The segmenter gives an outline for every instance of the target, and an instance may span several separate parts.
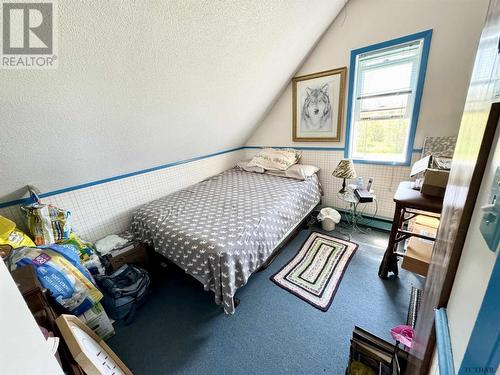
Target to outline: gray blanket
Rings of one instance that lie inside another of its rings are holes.
[[[215,294],[215,303],[223,305],[224,310],[228,315],[234,313],[233,297],[237,289],[245,285],[250,275],[266,261],[285,234],[302,219],[307,212],[320,200],[320,186],[316,175],[302,181],[287,178],[248,172],[233,168],[194,185],[147,204],[136,211],[133,217],[131,228],[136,238],[152,245],[156,251],[172,261],[201,282],[206,290],[212,290]]]

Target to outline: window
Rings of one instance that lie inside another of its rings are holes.
[[[410,163],[421,95],[422,91],[432,30],[431,30],[352,51],[351,56],[349,100],[347,118],[346,157],[352,158],[356,162],[363,162],[402,165]]]

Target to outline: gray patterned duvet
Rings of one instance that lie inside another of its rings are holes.
[[[237,289],[245,285],[250,275],[266,261],[285,234],[301,220],[304,216],[320,199],[320,186],[316,175],[302,181],[265,174],[251,173],[235,168],[211,177],[199,183],[144,205],[134,214],[131,227],[132,231],[138,240],[151,244],[156,251],[172,261],[198,280],[204,285],[205,290],[212,290],[215,294],[215,303],[223,305],[224,310],[228,315],[234,313],[233,297]]]

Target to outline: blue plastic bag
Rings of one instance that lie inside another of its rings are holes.
[[[72,245],[52,245],[35,248],[22,247],[13,251],[11,261],[11,269],[28,265],[34,266],[38,278],[43,287],[47,288],[51,293],[55,301],[68,312],[75,315],[80,315],[89,309],[103,297],[102,293],[94,285],[92,277],[86,268],[80,264],[79,251]]]

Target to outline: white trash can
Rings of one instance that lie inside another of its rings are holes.
[[[332,208],[328,207],[321,209],[319,214],[318,217],[318,221],[320,221],[322,225],[322,229],[326,231],[331,231],[335,229],[335,225],[340,222],[341,217],[339,213],[339,212]]]

